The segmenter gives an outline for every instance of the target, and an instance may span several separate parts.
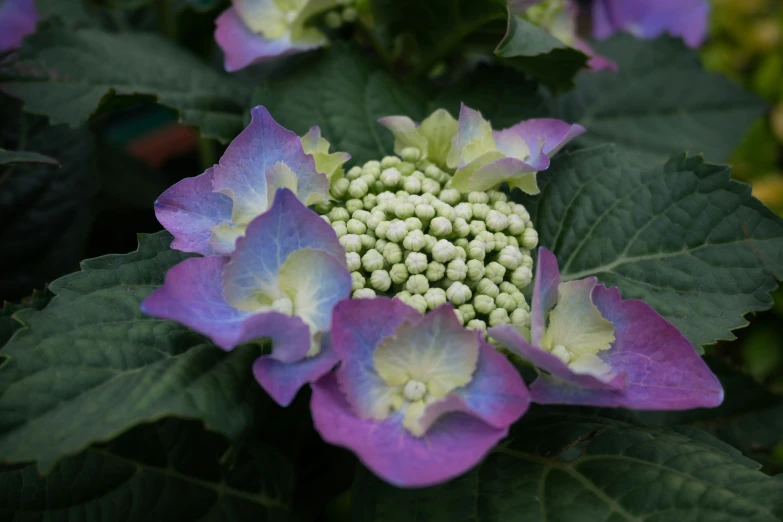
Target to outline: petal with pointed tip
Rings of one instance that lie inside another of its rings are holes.
[[[423,154],[431,161],[442,166],[446,166],[448,155],[452,145],[452,141],[458,130],[458,122],[445,109],[439,109],[423,120],[419,128],[419,132],[425,139],[427,144],[427,148],[422,150]]]
[[[406,116],[388,116],[378,119],[380,123],[391,131],[395,139],[394,144],[394,153],[400,155],[403,148],[410,147],[415,147],[421,151],[423,157],[427,157],[428,153],[428,143],[426,138],[420,133],[418,124]]]
[[[538,252],[531,310],[531,341],[534,346],[540,346],[546,323],[546,315],[555,305],[557,301],[557,291],[560,280],[560,274],[556,258],[553,253],[544,247],[540,247]]]
[[[481,156],[496,151],[492,130],[489,122],[483,118],[480,112],[472,109],[462,104],[459,116],[457,133],[452,140],[452,146],[448,154],[447,163],[450,168],[463,168]]]

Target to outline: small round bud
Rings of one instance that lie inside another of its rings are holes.
[[[476,311],[473,305],[465,303],[467,304],[460,305],[458,308],[462,314],[466,321],[470,321],[476,317]]]
[[[349,219],[347,223],[347,229],[348,233],[355,234],[363,234],[367,228],[365,224],[360,221],[356,219]]]
[[[380,162],[376,160],[370,160],[366,162],[365,162],[363,166],[362,167],[363,169],[372,168],[380,168]]]
[[[510,323],[510,318],[507,311],[503,308],[497,308],[489,314],[489,326],[496,326]]]
[[[442,203],[438,205],[434,205],[436,209],[437,215],[446,219],[452,222],[456,219],[456,214],[453,207],[445,203]]]
[[[366,280],[364,276],[360,272],[356,271],[357,272],[351,272],[352,284],[352,290],[356,290],[364,288]]]
[[[426,244],[423,233],[419,230],[412,230],[408,234],[403,241],[403,247],[408,250],[418,252],[422,250]]]
[[[510,205],[504,201],[495,201],[492,205],[493,209],[507,216],[511,215],[512,213]]]
[[[485,220],[487,228],[491,231],[496,232],[502,231],[508,227],[509,221],[508,217],[501,213],[495,210],[490,210]]]
[[[359,235],[353,234],[345,234],[339,238],[339,241],[346,251],[347,252],[361,252],[362,248],[362,244],[361,239]]]
[[[479,294],[474,297],[473,301],[473,305],[476,311],[479,313],[486,315],[490,314],[496,307],[495,300],[491,297],[483,294]]]
[[[409,274],[405,264],[397,263],[392,266],[389,272],[392,282],[396,284],[402,284],[408,280]]]
[[[452,188],[448,188],[441,191],[439,195],[439,199],[445,203],[451,205],[455,205],[460,202],[461,197],[461,193],[456,189]]]
[[[482,232],[486,231],[486,224],[482,221],[474,220],[469,223],[470,229],[470,233],[474,236],[478,236]]]
[[[497,285],[502,282],[505,275],[506,271],[505,267],[496,262],[491,262],[485,266],[485,277]]]
[[[526,223],[530,220],[530,216],[525,207],[521,204],[513,203],[511,206],[512,212],[522,218],[522,220]]]
[[[421,190],[422,184],[419,180],[414,177],[408,177],[403,184],[403,189],[408,192],[412,194],[418,194]]]
[[[530,313],[522,308],[516,308],[510,315],[510,319],[511,323],[517,326],[528,326],[530,322]]]
[[[346,209],[341,207],[333,207],[328,214],[328,216],[333,224],[338,221],[346,222],[350,219],[350,215]]]
[[[381,292],[385,292],[390,289],[391,283],[391,279],[389,273],[385,270],[380,269],[372,272],[370,279],[370,285],[376,290]]]
[[[468,245],[467,252],[468,258],[474,260],[483,261],[486,255],[485,245],[483,241],[473,239],[475,240],[470,241]]]
[[[472,281],[478,281],[482,279],[485,272],[485,268],[483,262],[475,259],[471,259],[466,262],[467,270],[467,278]]]
[[[401,202],[396,205],[394,209],[394,213],[397,217],[401,219],[405,219],[414,216],[415,207],[411,203],[405,202]]]
[[[457,318],[457,319],[463,326],[465,323],[465,319],[460,310],[458,309],[453,309],[454,313]]]
[[[361,178],[359,178],[350,182],[350,185],[348,191],[352,198],[361,198],[367,194],[369,190],[369,186],[365,180]]]
[[[516,304],[518,309],[519,308],[529,311],[530,307],[525,298],[523,294],[517,290],[510,293]]]
[[[484,321],[477,319],[469,320],[466,326],[468,329],[482,331],[486,331],[487,327],[486,323]]]
[[[468,195],[468,202],[474,204],[481,203],[485,204],[489,202],[489,196],[484,192],[470,192]]]
[[[489,206],[483,203],[477,203],[473,205],[473,214],[475,219],[482,220],[486,220],[489,214],[490,210]]]
[[[333,221],[331,225],[336,234],[338,238],[340,238],[348,233],[347,227],[345,221]]]
[[[387,239],[396,243],[400,243],[406,236],[408,232],[407,227],[403,221],[393,221],[386,232],[386,237]]]
[[[384,258],[381,253],[374,249],[371,249],[365,253],[362,257],[362,266],[366,272],[372,272],[376,270],[381,270],[384,266]]]
[[[377,197],[374,193],[370,193],[366,195],[362,199],[364,210],[369,211],[373,209],[377,206]],[[376,187],[373,187],[373,190],[377,190]]]
[[[438,240],[434,236],[427,234],[425,234],[424,238],[426,243],[425,244],[424,251],[428,253],[431,253],[434,247]]]
[[[430,224],[429,231],[431,235],[443,237],[450,235],[452,231],[452,223],[447,218],[443,217],[435,217]]]
[[[427,193],[435,195],[439,194],[441,189],[441,185],[436,181],[426,178],[428,179],[423,180],[421,185],[421,189],[423,193]]]
[[[533,266],[533,260],[531,256],[523,254],[522,259],[521,266],[525,266],[532,270]]]
[[[412,307],[422,314],[426,312],[427,308],[427,303],[422,295],[412,295],[408,300],[406,304]]]
[[[330,190],[330,194],[336,199],[341,199],[347,194],[350,183],[349,179],[344,178],[340,178],[332,182]]]
[[[507,269],[513,270],[522,265],[523,256],[522,255],[517,248],[511,246],[507,246],[502,249],[498,255],[498,262]]]
[[[511,283],[507,281],[502,281],[498,286],[500,291],[505,293],[512,294],[517,291],[516,287]]]
[[[428,264],[427,256],[425,254],[418,252],[410,252],[407,256],[405,260],[405,265],[407,269],[410,274],[421,274],[426,272]]]
[[[518,240],[513,236],[506,236],[507,244],[507,246],[512,246],[518,248],[519,246]]]
[[[519,289],[524,288],[531,282],[532,278],[532,274],[531,270],[527,267],[523,265],[514,270],[511,274],[510,281]]]
[[[414,178],[421,182],[425,179],[427,178],[426,177],[422,172],[418,170],[414,170],[410,175],[410,177]]]
[[[455,243],[455,255],[454,259],[458,259],[462,261],[467,261],[467,254],[465,248],[456,244],[456,241]]]
[[[370,173],[363,173],[361,177],[359,178],[367,183],[368,187],[372,187],[375,183],[378,180],[376,176]],[[379,178],[379,173],[378,176]]]
[[[508,312],[513,312],[517,307],[516,303],[512,296],[507,293],[501,292],[495,299],[495,303],[497,307],[505,309]]]
[[[402,179],[402,175],[398,169],[393,167],[385,169],[381,174],[379,178],[381,182],[385,187],[392,188],[396,188]]]
[[[456,253],[456,247],[450,242],[444,239],[441,239],[432,247],[432,256],[434,260],[443,263],[445,263],[455,258]]]
[[[456,205],[454,208],[456,216],[463,219],[467,222],[471,221],[473,217],[473,212],[472,205],[468,203],[463,202]]]
[[[498,252],[508,245],[508,236],[501,232],[497,232],[492,235],[494,236],[495,248],[494,250]]]
[[[427,269],[425,275],[429,281],[434,282],[441,280],[444,276],[446,272],[446,268],[445,265],[436,261],[433,261],[428,264]]]
[[[328,215],[321,215],[321,217],[326,223],[331,225],[331,221]]]
[[[430,310],[434,309],[443,304],[447,301],[445,291],[439,288],[431,288],[424,294],[424,298]]]
[[[488,191],[488,195],[490,203],[505,202],[508,200],[507,195],[501,191],[497,190]]]
[[[388,169],[397,165],[401,162],[400,158],[396,156],[386,156],[381,160],[380,165],[382,169]]]
[[[374,248],[376,244],[376,240],[375,237],[369,234],[362,234],[359,236],[364,250],[368,250]]]
[[[349,273],[361,269],[361,259],[358,253],[354,252],[346,252],[346,262]]]
[[[453,282],[446,291],[446,298],[452,303],[456,305],[460,305],[465,303],[471,299],[472,293],[469,287],[459,282]]]
[[[415,165],[409,162],[402,162],[396,166],[397,168],[403,176],[408,176],[412,174],[415,170]]]
[[[414,163],[418,161],[421,157],[421,152],[418,148],[414,147],[404,147],[400,152],[401,157],[404,161]]]
[[[520,242],[522,247],[528,250],[534,249],[538,244],[538,234],[536,230],[532,228],[526,228],[522,235]]]
[[[484,247],[487,254],[491,253],[494,249],[495,245],[494,236],[490,231],[485,231],[478,234],[476,238],[484,243]]]
[[[391,221],[383,221],[375,227],[374,232],[378,238],[383,239],[388,239],[386,234],[391,226]],[[368,228],[373,228],[368,226]]]
[[[351,218],[360,222],[366,225],[367,220],[372,216],[368,211],[363,209],[359,209],[351,214]]]
[[[416,206],[415,210],[415,214],[419,219],[424,220],[431,220],[435,215],[435,209],[431,205],[424,203],[425,204],[420,204]]]
[[[422,196],[415,194],[413,194],[408,197],[407,201],[415,206],[417,206],[423,204],[427,204],[427,200]]]
[[[429,288],[429,282],[425,276],[421,274],[417,274],[410,276],[406,283],[405,289],[412,294],[425,294]]]
[[[385,247],[385,245],[389,243],[387,240],[381,239],[376,239],[375,245],[374,248],[380,252],[382,252]]]
[[[409,217],[404,220],[407,227],[409,231],[422,231],[423,227],[422,221],[415,217]]]
[[[346,209],[349,214],[353,214],[355,211],[363,208],[363,204],[362,200],[358,199],[349,199],[345,204]]]
[[[401,247],[395,243],[389,242],[384,246],[382,250],[382,254],[386,261],[391,264],[394,264],[402,262],[403,254]]]
[[[463,219],[458,217],[454,220],[453,227],[453,231],[461,238],[465,238],[470,234],[471,230],[469,224]]]
[[[467,252],[467,248],[469,243],[468,239],[464,238],[458,238],[452,242],[458,247],[462,248],[464,252]],[[466,254],[465,259],[468,258]]]
[[[462,281],[466,278],[467,274],[467,266],[465,262],[458,259],[454,259],[448,263],[446,272],[446,276],[450,279],[454,281]]]
[[[492,297],[493,299],[500,293],[497,285],[490,280],[486,278],[479,280],[476,290],[478,294],[486,295]]]
[[[424,173],[426,177],[437,181],[441,176],[442,172],[435,164],[430,164],[425,168]]]
[[[362,168],[358,166],[355,166],[348,170],[348,171],[345,175],[346,178],[349,182],[360,177],[362,173]],[[347,191],[347,187],[346,185],[346,189]]]
[[[525,223],[522,218],[515,214],[511,214],[508,218],[509,223],[507,229],[507,233],[511,234],[516,236],[522,234],[525,230]]]
[[[399,292],[395,295],[394,299],[398,299],[406,303],[406,305],[408,301],[411,297],[411,294],[404,290]]]
[[[369,288],[362,288],[354,291],[351,298],[358,299],[370,299],[376,297],[376,293],[373,289]]]

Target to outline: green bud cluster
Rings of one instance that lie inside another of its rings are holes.
[[[507,200],[506,194],[500,191],[462,193],[451,187],[451,174],[422,159],[419,149],[408,147],[401,150],[399,156],[389,156],[351,168],[343,177],[332,181],[330,202],[315,208],[331,224],[346,252],[347,265],[352,274],[352,297],[366,298],[382,295],[398,298],[423,313],[447,302],[452,304],[460,321],[469,328],[483,330],[491,326],[509,323],[529,328],[530,308],[521,290],[530,284],[533,274],[533,262],[530,252],[538,244],[538,235],[524,206]]]

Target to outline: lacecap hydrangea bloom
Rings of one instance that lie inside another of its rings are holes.
[[[357,10],[350,5],[353,0],[232,0],[232,6],[220,15],[216,21],[215,40],[225,53],[225,70],[235,71],[253,64],[317,48],[326,44],[326,37],[315,25],[321,18],[328,25],[335,26],[335,21],[353,21],[357,16]]]
[[[642,300],[622,300],[617,289],[599,285],[594,277],[581,280],[561,282],[556,257],[543,247],[539,251],[532,303],[532,319],[530,339],[512,327],[502,326],[490,329],[491,337],[541,370],[530,388],[532,401],[545,404],[570,404],[628,408],[642,410],[673,410],[718,406],[724,398],[721,384],[683,335]]]
[[[0,0],[0,54],[15,49],[20,46],[23,38],[34,31],[39,17],[36,8],[34,0]]]
[[[592,0],[592,20],[593,36],[599,39],[605,39],[617,32],[626,31],[639,38],[650,39],[665,33],[681,37],[689,47],[699,47],[706,38],[710,8],[709,0]]]
[[[509,426],[527,410],[529,403],[527,390],[519,374],[507,359],[484,341],[482,336],[464,329],[448,305],[441,306],[425,316],[396,299],[377,298],[370,300],[349,300],[341,303],[335,308],[332,333],[334,347],[341,359],[338,370],[313,384],[311,410],[316,428],[326,441],[353,450],[370,469],[390,483],[408,487],[433,485],[460,474],[476,464],[507,432]]]

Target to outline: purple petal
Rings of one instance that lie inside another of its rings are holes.
[[[496,142],[507,134],[515,134],[524,140],[531,152],[531,159],[526,160],[534,165],[533,152],[540,150],[550,158],[554,155],[567,143],[585,132],[585,128],[577,124],[571,124],[555,119],[543,118],[523,121],[509,128],[493,132]],[[543,139],[543,147],[539,142]],[[545,167],[537,170],[544,170]]]
[[[440,483],[463,473],[478,463],[498,441],[505,437],[507,429],[494,429],[476,418],[458,413],[441,416],[423,437],[414,437],[403,428],[399,414],[380,422],[360,418],[354,415],[350,405],[340,390],[334,374],[325,377],[313,384],[311,407],[315,427],[326,442],[353,450],[365,465],[386,481],[399,487],[422,487]]]
[[[0,54],[17,48],[21,45],[22,41],[25,36],[34,32],[38,19],[38,14],[36,9],[34,0],[6,0],[0,3],[0,46]]]
[[[233,140],[220,160],[219,164],[214,167],[214,190],[230,196],[233,200],[233,219],[238,222],[246,223],[267,209],[269,200],[266,174],[268,169],[281,161],[297,175],[297,197],[304,202],[313,194],[321,194],[328,199],[329,182],[326,176],[316,171],[314,158],[304,152],[300,138],[295,133],[284,128],[275,121],[264,107],[258,106],[251,110],[251,124]]]
[[[531,341],[534,346],[540,346],[544,331],[546,315],[555,305],[557,301],[557,291],[560,280],[560,274],[556,258],[552,252],[543,247],[539,247],[531,308]]]
[[[155,202],[155,213],[158,220],[175,237],[170,247],[186,252],[193,252],[205,255],[214,255],[223,252],[217,252],[210,243],[213,227],[225,222],[231,223],[232,201],[225,195],[213,192],[214,169],[209,169],[204,173],[195,177],[183,179],[165,191]]]
[[[330,339],[327,335],[321,345],[321,351],[313,357],[300,358],[294,362],[279,361],[279,356],[282,351],[275,345],[272,355],[261,357],[256,360],[253,366],[253,372],[256,379],[272,398],[280,405],[284,407],[290,404],[302,386],[314,382],[330,371],[338,363],[339,358],[332,347]],[[309,343],[304,345],[309,347]]]
[[[314,49],[320,46],[320,43],[305,43],[295,44],[291,42],[289,35],[273,40],[269,40],[247,27],[235,9],[232,7],[223,12],[216,20],[215,40],[224,52],[225,56],[224,66],[226,71],[233,72],[253,64],[267,61],[281,57]]]

